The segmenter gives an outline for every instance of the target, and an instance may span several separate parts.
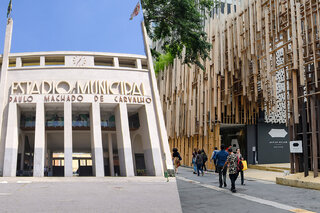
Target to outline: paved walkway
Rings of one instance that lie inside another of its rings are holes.
[[[245,172],[245,177],[249,179],[256,179],[265,181],[269,181],[276,182],[276,178],[279,177],[284,177],[286,174],[283,172],[277,172],[262,170],[258,169],[254,169],[248,168]],[[191,167],[180,167],[182,168],[191,169]]]
[[[154,212],[158,213],[167,212],[182,212],[177,186],[175,178],[170,178],[169,183],[166,178],[150,177],[134,177],[130,178],[124,177],[105,178],[85,177],[63,178],[20,178],[0,178],[0,212],[24,212],[42,213],[47,212],[109,212],[114,213],[125,212],[148,212],[146,213]]]
[[[262,166],[276,168],[283,168],[290,169],[290,163],[280,163],[276,164],[257,164],[257,166]]]
[[[203,213],[208,212],[235,212],[240,213],[244,212],[249,213],[263,213],[300,212],[320,212],[320,207],[319,203],[320,191],[296,188],[274,184],[274,181],[268,181],[251,178],[245,180],[245,186],[240,185],[240,178],[238,178],[236,185],[237,193],[230,193],[230,182],[228,177],[227,180],[228,188],[219,188],[218,179],[218,175],[213,173],[205,174],[203,177],[192,174],[192,170],[187,168],[180,168],[177,180],[183,213],[192,213],[199,212]],[[244,177],[248,177],[246,173]]]
[[[278,172],[268,171],[253,169],[249,169],[245,171],[244,171],[246,178],[252,179],[256,179],[260,180],[276,182],[276,178],[279,177],[283,177],[285,174],[282,172]]]
[[[309,176],[305,177],[304,178],[304,173],[302,173],[290,174],[290,163],[286,163],[282,164],[267,164],[249,165],[249,169],[246,171],[247,177],[264,180],[269,181],[276,181],[276,183],[284,185],[303,188],[320,190],[320,177],[314,178],[313,172],[309,170]]]

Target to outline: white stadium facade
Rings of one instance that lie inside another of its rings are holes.
[[[7,26],[4,51],[1,58],[0,107],[0,175],[9,177],[14,176],[33,176],[37,177],[48,176],[133,176],[140,175],[163,176],[165,171],[173,172],[173,167],[164,122],[150,51],[146,48],[147,56],[139,55],[92,52],[62,52],[10,53],[13,21],[9,18]],[[145,45],[148,45],[145,38]]]

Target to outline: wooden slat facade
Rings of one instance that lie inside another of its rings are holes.
[[[243,0],[241,7],[236,3],[236,12],[232,9],[230,14],[218,12],[206,22],[205,29],[212,44],[211,59],[204,62],[205,72],[193,64],[189,67],[183,64],[181,59],[175,59],[173,65],[168,67],[158,75],[158,84],[166,121],[168,134],[171,147],[180,147],[186,165],[191,165],[191,155],[193,148],[204,148],[211,155],[214,146],[219,146],[220,124],[255,124],[260,110],[265,110],[269,112],[276,110],[277,93],[276,80],[276,73],[284,69],[285,99],[287,124],[290,128],[290,137],[294,140],[302,139],[305,133],[304,144],[311,154],[304,161],[305,169],[318,170],[320,162],[319,150],[320,144],[320,91],[319,87],[320,47],[320,0]],[[283,64],[276,63],[276,54],[279,49],[283,50]],[[301,111],[306,111],[306,132],[303,133]],[[298,161],[293,156],[292,161]]]

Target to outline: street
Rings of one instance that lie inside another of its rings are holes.
[[[237,178],[236,185],[237,193],[230,193],[230,180],[227,175],[227,188],[218,188],[219,184],[218,175],[211,172],[199,177],[193,174],[191,169],[180,167],[177,176],[177,182],[182,209],[183,213],[200,212],[206,212],[210,213],[217,212],[235,212],[240,213],[244,212],[261,213],[280,212],[320,212],[320,191],[290,187],[286,186],[278,185],[272,182],[251,179],[249,180],[245,180],[245,186],[240,185],[240,177]]]

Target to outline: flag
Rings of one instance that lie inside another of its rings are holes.
[[[130,20],[131,20],[136,16],[139,14],[140,10],[140,2],[138,2],[135,8],[134,9],[134,10],[131,15]]]
[[[7,13],[7,17],[8,19],[12,10],[12,0],[10,0],[8,7]]]

